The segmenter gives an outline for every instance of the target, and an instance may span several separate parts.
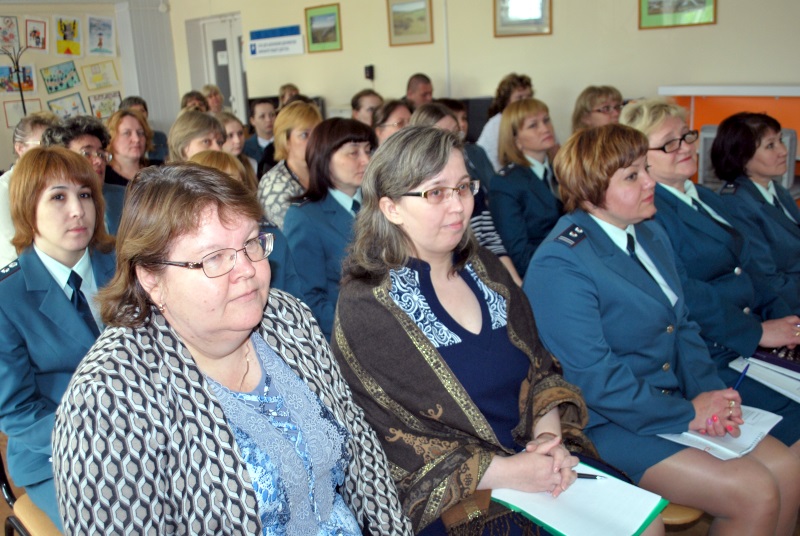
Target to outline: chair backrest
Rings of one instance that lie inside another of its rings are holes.
[[[7,475],[6,472],[2,454],[0,452],[0,490],[2,493],[3,497],[7,503],[12,509],[17,499]]]
[[[720,185],[721,181],[716,176],[711,161],[710,154],[712,145],[717,133],[717,125],[703,125],[700,130],[700,135],[698,147],[699,156],[698,165],[698,182],[716,190],[716,186]],[[780,182],[785,188],[790,189],[794,182],[795,174],[795,168],[797,153],[797,131],[793,129],[782,129],[782,137],[787,149],[787,169]]]

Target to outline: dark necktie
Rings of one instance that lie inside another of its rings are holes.
[[[72,271],[68,280],[68,284],[73,291],[71,301],[73,305],[79,313],[96,338],[100,334],[87,300],[80,288],[82,283],[82,279],[76,272]]]
[[[361,202],[360,204],[357,200],[353,199],[352,204],[352,210],[354,214],[358,214],[359,211],[361,207]]]
[[[557,198],[559,198],[558,184],[554,176],[548,167],[544,167],[544,175],[543,179],[545,183],[548,187],[553,195]]]
[[[651,273],[640,260],[636,253],[635,239],[631,233],[627,233],[627,250],[631,258],[644,270],[647,275],[655,281],[655,279]]]
[[[790,216],[788,212],[778,198],[777,194],[774,194],[772,200],[773,198],[773,205],[780,210],[780,212],[794,223],[798,223]]]

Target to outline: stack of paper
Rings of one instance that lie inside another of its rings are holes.
[[[800,403],[800,377],[797,373],[785,368],[776,366],[758,359],[741,357],[730,362],[729,367],[739,372],[741,372],[747,364],[751,365],[747,373],[747,377],[759,382],[779,393],[799,403]]]
[[[595,534],[638,536],[669,503],[659,496],[610,476],[586,464],[580,463],[574,468],[577,472],[603,475],[607,477],[599,480],[579,479],[557,498],[548,493],[531,493],[507,489],[496,489],[492,491],[492,499],[525,516],[555,535],[572,536]]]

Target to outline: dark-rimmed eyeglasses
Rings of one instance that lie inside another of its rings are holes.
[[[424,198],[431,204],[439,204],[448,199],[452,198],[455,192],[461,199],[477,194],[480,188],[480,181],[474,179],[467,182],[464,182],[455,187],[438,186],[430,189],[418,192],[409,192],[402,194],[403,196],[420,197]]]
[[[669,154],[680,149],[682,143],[693,144],[699,137],[699,132],[696,130],[687,131],[683,136],[668,141],[661,147],[650,148],[647,150],[659,150]]]
[[[103,161],[107,163],[111,161],[112,157],[111,153],[102,150],[94,151],[90,151],[82,150],[78,153],[89,160],[96,158]]]
[[[600,113],[605,114],[609,114],[613,111],[620,112],[623,108],[625,104],[618,104],[616,105],[608,105],[592,110],[592,112]]]
[[[204,256],[199,262],[160,261],[152,264],[175,266],[190,269],[202,269],[207,278],[216,278],[227,274],[233,270],[236,265],[239,252],[243,252],[249,261],[254,263],[266,259],[273,249],[274,235],[270,233],[263,233],[245,242],[243,248],[239,249],[229,248],[217,250]]]

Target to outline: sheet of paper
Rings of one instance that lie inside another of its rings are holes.
[[[612,477],[608,476],[601,480],[579,479],[556,499],[548,493],[529,493],[506,489],[492,490],[492,499],[501,503],[513,510],[518,511],[546,527],[554,534],[573,536],[593,534],[637,535],[668,505],[666,500],[657,495]],[[577,472],[605,475],[601,471],[582,463],[575,468]]]
[[[729,367],[740,372],[742,371],[749,361],[751,365],[747,373],[747,377],[752,379],[797,402],[800,403],[800,380],[795,379],[790,376],[783,373],[777,372],[761,365],[760,361],[739,357],[729,363]]]

